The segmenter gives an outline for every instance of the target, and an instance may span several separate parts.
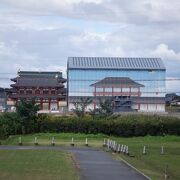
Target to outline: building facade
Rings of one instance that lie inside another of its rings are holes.
[[[104,99],[109,98],[113,99],[115,112],[127,111],[148,112],[165,112],[165,86],[166,70],[164,64],[160,58],[121,58],[93,57],[69,57],[68,60],[67,70],[68,82],[68,109],[72,111],[74,102],[79,102],[82,97],[86,98],[88,97],[92,99],[92,104],[87,108],[92,110],[98,108],[99,99]]]
[[[5,112],[7,107],[6,104],[6,93],[4,88],[0,88],[0,112]]]
[[[12,87],[8,92],[8,101],[11,105],[18,103],[21,99],[30,100],[35,99],[36,103],[40,105],[40,109],[42,112],[55,111],[60,112],[58,111],[63,111],[64,108],[66,108],[66,89],[64,85],[65,81],[67,80],[62,77],[62,72],[43,72],[19,71],[17,77],[13,79],[10,79],[15,83],[10,86]]]

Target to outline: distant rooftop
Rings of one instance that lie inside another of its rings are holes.
[[[149,70],[165,70],[165,67],[161,58],[131,58],[125,57],[127,58],[119,57],[69,57],[68,60],[68,69],[127,69],[132,70],[130,69]]]
[[[29,71],[19,71],[18,73],[18,77],[12,79],[10,79],[16,83],[14,84],[12,84],[11,87],[19,86],[34,87],[64,87],[64,85],[60,83],[63,83],[67,81],[63,78],[62,77],[62,73],[60,72],[47,72]]]
[[[57,76],[62,77],[62,72],[57,72],[59,71],[56,72],[52,71],[54,72],[50,71],[19,71],[18,74],[20,76],[39,76],[37,77],[44,76],[42,77],[49,76],[54,76],[59,75]]]

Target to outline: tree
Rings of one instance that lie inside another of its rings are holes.
[[[105,100],[99,99],[99,105],[98,112],[100,116],[109,116],[113,114],[113,102],[112,97],[111,99],[107,99]]]
[[[88,105],[92,103],[92,100],[89,98],[82,98],[81,97],[80,102],[75,102],[73,103],[74,107],[74,109],[72,109],[75,114],[79,117],[84,117],[86,109],[87,109]]]
[[[24,134],[28,133],[32,133],[36,131],[35,130],[37,126],[37,120],[36,115],[37,117],[37,113],[39,110],[39,105],[37,105],[34,99],[30,101],[22,100],[21,101],[17,103],[16,107],[16,111],[19,116],[21,120],[22,128],[22,133]]]

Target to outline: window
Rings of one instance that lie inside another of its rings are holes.
[[[24,90],[20,90],[20,94],[23,95],[24,94]]]
[[[49,93],[49,91],[48,90],[44,90],[43,93],[44,95],[48,95]]]
[[[112,92],[112,88],[105,88],[105,92]]]
[[[31,95],[32,94],[32,90],[27,90],[26,93],[27,95]]]
[[[40,90],[35,90],[35,94],[38,95],[40,95]]]
[[[52,95],[55,95],[56,93],[55,89],[54,91],[53,89],[51,92]]]

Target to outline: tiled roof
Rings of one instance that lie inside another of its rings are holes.
[[[162,58],[132,58],[110,57],[69,57],[68,60],[68,69],[134,69],[153,70],[165,70],[165,67],[161,59]]]
[[[144,85],[138,83],[127,77],[108,77],[104,78],[104,79],[93,84],[90,86],[102,87],[106,86],[107,87],[117,86],[130,87],[144,87]]]
[[[44,77],[37,78],[39,77],[20,77],[17,79],[17,83],[15,84],[10,85],[13,87],[16,86],[34,87],[64,87],[64,85],[62,85],[62,84],[58,82],[58,79],[50,77],[48,78],[46,77],[42,78]]]
[[[21,71],[19,72],[18,73],[18,77],[17,77],[11,80],[17,83],[11,85],[11,87],[19,86],[34,87],[64,87],[63,83],[67,81],[63,78],[62,77],[62,73],[60,72],[41,72]]]
[[[46,76],[54,76],[59,75],[57,76],[62,77],[62,72],[53,72],[49,71],[51,72],[46,71],[48,72],[44,71],[19,71],[18,74],[20,76],[34,76],[32,77],[36,76],[40,77],[41,76],[45,77]]]

